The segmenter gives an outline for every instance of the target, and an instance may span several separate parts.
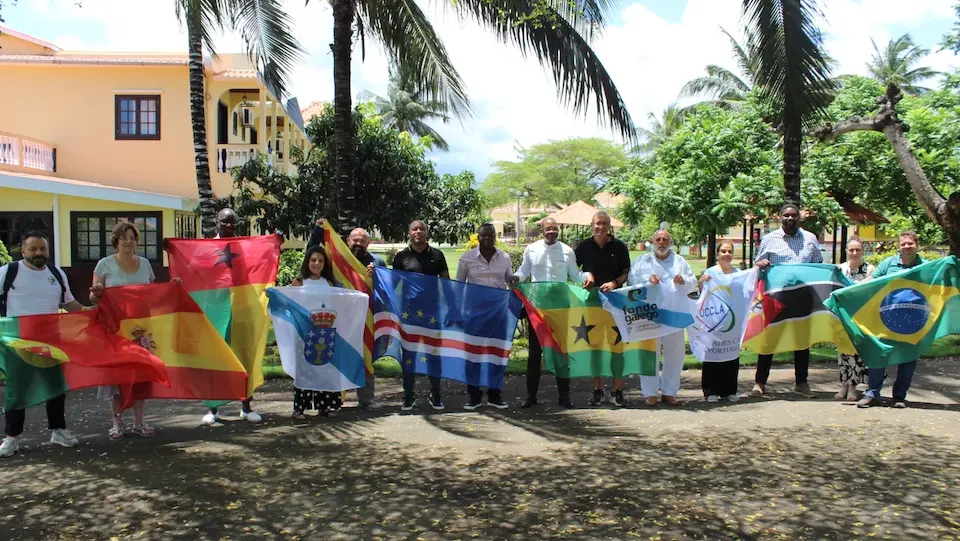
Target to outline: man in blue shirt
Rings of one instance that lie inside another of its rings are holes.
[[[890,257],[880,262],[873,274],[874,279],[889,275],[896,274],[917,266],[925,262],[918,254],[918,237],[914,231],[905,231],[899,234],[899,254]],[[897,365],[897,378],[893,387],[894,408],[906,408],[906,395],[912,381],[913,376],[917,366],[917,360],[908,362]],[[887,368],[867,368],[868,389],[863,398],[856,404],[861,408],[867,408],[877,405],[882,405],[881,390]]]

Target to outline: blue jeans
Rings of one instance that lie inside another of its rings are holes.
[[[917,366],[917,361],[915,360],[897,365],[897,376],[893,386],[893,397],[895,401],[901,401],[906,399],[907,392],[911,384],[913,376]],[[872,398],[880,398],[880,394],[886,370],[885,368],[867,368],[868,389],[865,394]]]

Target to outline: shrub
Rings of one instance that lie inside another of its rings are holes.
[[[288,286],[292,282],[294,278],[298,277],[300,269],[304,256],[304,252],[300,250],[284,250],[281,255],[281,259],[277,277],[277,286]]]
[[[471,250],[479,245],[478,234],[475,233],[471,234],[467,243],[465,244],[464,249],[467,251]]]
[[[522,261],[523,254],[526,246],[519,246],[502,244],[498,243],[497,247],[507,253],[511,257],[513,268],[518,269]]]
[[[898,254],[897,250],[896,250],[872,254],[863,258],[869,264],[876,266],[882,261],[887,258]],[[939,252],[931,250],[924,250],[919,252],[920,257],[925,261],[929,261],[938,260],[944,256]]]
[[[0,240],[0,265],[2,265],[10,262],[12,259],[7,250],[3,242]]]

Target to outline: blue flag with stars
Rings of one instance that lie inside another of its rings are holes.
[[[374,357],[391,357],[399,362],[405,372],[434,376],[488,388],[501,388],[522,304],[510,290],[465,283],[432,276],[376,267],[374,283]]]

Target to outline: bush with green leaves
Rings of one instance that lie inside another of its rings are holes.
[[[3,242],[0,240],[0,265],[2,265],[10,262],[12,259],[7,250]]]
[[[898,255],[898,251],[895,250],[872,254],[864,257],[864,261],[875,266],[885,259],[892,256]],[[925,250],[918,253],[921,258],[926,262],[937,260],[944,256],[940,252],[929,250]]]
[[[288,286],[293,280],[299,276],[300,270],[303,260],[304,252],[300,250],[284,250],[281,254],[280,264],[277,277],[277,286]]]

